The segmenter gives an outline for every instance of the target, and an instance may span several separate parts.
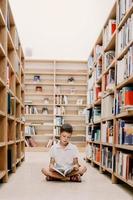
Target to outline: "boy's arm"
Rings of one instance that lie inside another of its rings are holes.
[[[78,171],[76,170],[78,170],[80,166],[78,160],[78,158],[73,158],[73,164],[74,170]]]
[[[49,168],[50,171],[54,171],[54,169],[53,168],[55,163],[55,159],[51,157],[50,159]]]

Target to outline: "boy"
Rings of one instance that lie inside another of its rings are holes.
[[[65,124],[61,126],[60,141],[56,144],[51,147],[50,152],[50,161],[49,168],[47,169],[43,168],[42,171],[42,173],[46,176],[46,180],[50,181],[55,180],[61,180],[68,181],[68,180],[76,182],[81,182],[81,177],[86,171],[87,170],[86,167],[82,166],[79,165],[78,160],[78,151],[77,147],[69,142],[70,141],[73,130],[72,126],[69,124]],[[68,176],[64,177],[55,171],[53,168],[55,164],[62,166],[70,165],[73,166],[73,170],[72,171]]]

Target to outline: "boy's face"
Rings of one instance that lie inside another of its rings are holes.
[[[66,146],[69,142],[71,138],[71,133],[65,132],[65,131],[61,133],[60,137],[60,141],[62,145]]]

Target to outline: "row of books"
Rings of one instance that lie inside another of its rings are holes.
[[[54,114],[57,115],[64,115],[65,113],[65,107],[63,106],[56,106],[54,109]]]
[[[132,5],[133,7],[133,1],[131,0],[119,0],[119,2],[117,6],[117,20],[118,24],[119,24],[127,12],[131,7]]]
[[[114,129],[113,126],[113,120],[109,120],[111,121],[107,121],[104,123],[102,123],[101,128],[101,142],[105,143],[109,143],[112,144],[113,142]]]
[[[133,86],[131,85],[124,87],[118,91],[117,91],[116,95],[116,99],[115,99],[113,94],[111,94],[107,96],[102,99],[101,114],[102,118],[111,117],[112,115],[116,115],[121,113],[127,110],[133,110]],[[93,91],[89,91],[87,97],[88,97],[87,101],[88,105],[93,104],[94,102],[94,91],[92,90]],[[95,113],[99,113],[97,111],[99,110],[95,109],[97,110],[94,109]],[[97,116],[100,117],[97,115],[95,115],[97,121]],[[111,87],[110,88],[111,90]]]
[[[130,18],[129,17],[127,21],[122,28],[118,33],[118,54],[121,53],[122,50],[132,41],[133,41],[133,13]]]
[[[104,147],[106,146],[102,147],[102,156],[101,160],[102,166],[103,166],[109,169],[113,170],[113,157],[112,148],[108,147]]]
[[[94,73],[96,73],[95,77],[96,81],[99,80],[100,77],[102,73],[102,59],[98,60],[98,61],[96,65],[96,72]]]
[[[103,46],[105,49],[108,44],[112,36],[116,29],[116,20],[114,19],[109,19],[108,23],[104,30],[103,41]]]
[[[133,161],[133,157],[132,153],[126,152],[126,153],[122,151],[116,151],[115,155],[113,157],[112,148],[110,147],[104,147],[102,148],[101,161],[101,165],[109,169],[110,169],[118,175],[125,179],[125,180],[133,182],[133,164],[132,166]],[[95,146],[88,144],[86,151],[86,154],[87,158],[92,159],[95,161],[100,162],[99,148],[98,146]]]
[[[60,136],[60,131],[61,127],[58,127],[58,126],[54,128],[54,134],[55,138],[56,136]]]
[[[64,125],[64,118],[61,116],[56,116],[54,119],[54,125],[57,126],[62,126],[63,123]]]
[[[101,120],[101,107],[99,106],[95,106],[94,108],[88,109],[86,111],[86,116],[85,114],[86,120],[87,125],[89,123],[93,123],[94,121],[94,123],[100,120]]]
[[[55,98],[55,104],[63,104],[67,105],[68,103],[68,97],[65,95],[56,95]]]
[[[131,46],[128,51],[126,55],[124,55],[124,57],[120,60],[117,61],[117,85],[121,83],[126,79],[132,75],[133,75],[133,55],[132,57],[133,53],[133,46]]]
[[[122,177],[126,180],[128,181],[132,181],[133,183],[133,155],[132,153],[128,153],[120,151],[117,151],[115,157],[115,171],[118,175]]]
[[[110,51],[105,52],[104,57],[104,63],[103,61],[104,66],[104,70],[105,70],[110,66],[113,61],[115,57],[115,51],[114,50],[110,50]]]
[[[129,145],[133,145],[133,120],[128,118],[127,120],[119,119],[116,124],[116,144],[118,144],[123,145],[121,144]]]
[[[117,92],[116,97],[116,114],[118,114],[127,110],[133,110],[133,97],[132,99],[133,95],[133,86],[131,85],[132,86],[127,86],[122,88],[122,89]]]
[[[86,140],[89,141],[93,141],[100,142],[101,133],[100,126],[90,126],[86,128]]]
[[[25,125],[25,136],[32,136],[36,134],[36,130],[35,126],[31,125]]]
[[[102,104],[101,109],[102,107],[101,112],[102,118],[106,118],[112,116],[114,113],[114,95],[110,95],[106,96],[106,97],[102,99]]]
[[[46,115],[50,112],[49,111],[47,107],[43,107],[40,112],[39,110],[38,110],[36,106],[30,105],[26,105],[25,108],[25,114],[42,114]]]
[[[115,70],[116,69],[113,68],[109,69],[109,70],[107,74],[105,74],[105,86],[104,84],[105,88],[105,91],[108,91],[116,89],[115,88]]]
[[[95,59],[97,62],[99,58],[102,54],[103,56],[103,46],[98,44],[97,44],[95,48]]]
[[[13,117],[16,113],[16,101],[15,96],[14,98],[10,92],[9,91],[7,98],[7,110],[9,115],[13,115]]]

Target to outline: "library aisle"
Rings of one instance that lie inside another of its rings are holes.
[[[104,199],[111,200],[133,200],[133,193],[121,185],[123,184],[112,184],[109,178],[104,175],[100,174],[98,170],[92,167],[87,163],[85,163],[88,169],[86,174],[83,178],[81,183],[73,183],[65,182],[67,183],[57,182],[46,182],[42,175],[40,171],[43,166],[47,164],[48,160],[48,152],[26,152],[26,161],[22,165],[17,171],[16,175],[9,176],[9,180],[8,184],[4,184],[0,185],[0,199],[3,200],[43,200],[41,199],[50,200],[53,198],[55,200],[63,200],[61,199],[68,200],[81,200],[82,197],[85,200],[91,199],[92,200],[106,200]],[[83,159],[84,155],[82,153],[81,157],[81,161],[84,162]]]

